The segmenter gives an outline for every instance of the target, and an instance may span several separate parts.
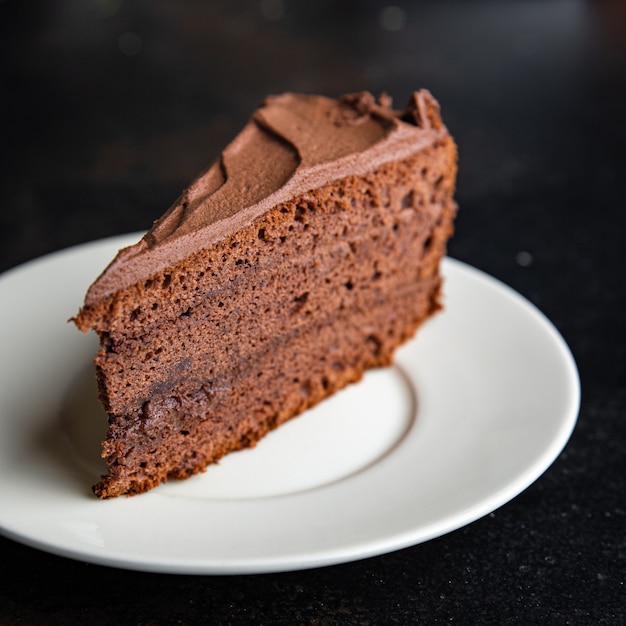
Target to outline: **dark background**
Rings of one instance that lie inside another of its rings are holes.
[[[9,624],[411,624],[624,624],[626,613],[626,356],[624,263],[624,152],[626,145],[626,2],[543,1],[405,2],[341,1],[59,0],[0,0],[0,271],[49,252],[81,242],[147,228],[238,130],[266,94],[292,90],[337,95],[355,90],[387,91],[401,107],[413,89],[427,86],[440,101],[445,121],[460,146],[457,232],[448,253],[503,280],[540,307],[564,335],[579,365],[582,383],[582,413],[569,445],[545,475],[518,497],[489,516],[439,539],[385,556],[313,571],[242,577],[196,577],[137,573],[75,562],[40,552],[0,537],[0,625]]]

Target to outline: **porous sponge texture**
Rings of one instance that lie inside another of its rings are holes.
[[[109,415],[109,432],[102,448],[110,469],[94,489],[99,497],[141,493],[172,477],[183,478],[200,471],[231,451],[254,445],[264,434],[362,376],[368,368],[390,364],[395,348],[413,335],[420,324],[441,307],[439,264],[452,231],[456,207],[453,198],[457,151],[449,136],[410,158],[387,164],[365,176],[343,178],[276,206],[249,225],[140,284],[130,286],[99,305],[82,309],[75,323],[82,328],[94,328],[101,337],[101,349],[96,358],[100,396]]]

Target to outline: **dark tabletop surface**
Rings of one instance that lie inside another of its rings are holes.
[[[555,0],[540,2],[399,2],[393,7],[381,2],[349,0],[302,2],[276,0],[221,2],[149,0],[0,1],[0,89],[1,149],[0,271],[76,243],[147,228],[197,172],[210,162],[266,94],[292,90],[332,95],[364,89],[388,92],[400,106],[415,87],[428,87],[440,101],[445,121],[460,146],[457,231],[448,254],[500,278],[538,306],[554,323],[571,348],[581,375],[582,403],[578,424],[566,449],[539,480],[506,505],[466,527],[426,543],[375,558],[308,571],[233,577],[156,574],[114,569],[53,556],[0,536],[0,624],[410,624],[414,623],[565,624],[624,624],[626,615],[626,359],[624,263],[624,191],[626,132],[626,3]]]

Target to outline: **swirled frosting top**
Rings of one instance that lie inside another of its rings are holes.
[[[202,249],[255,219],[273,206],[322,185],[349,175],[363,175],[390,161],[406,157],[431,144],[446,131],[442,124],[437,103],[428,91],[422,90],[413,94],[404,112],[393,110],[389,97],[382,95],[376,99],[368,92],[347,95],[335,100],[320,96],[288,93],[267,98],[236,138],[226,147],[217,161],[194,181],[137,244],[121,250],[87,292],[84,305],[93,305],[106,299],[118,290],[150,277],[182,260],[193,251]]]

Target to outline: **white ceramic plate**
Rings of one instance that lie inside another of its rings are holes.
[[[51,552],[84,561],[132,569],[173,573],[228,574],[284,571],[334,564],[389,552],[442,535],[486,515],[525,489],[554,461],[572,433],[579,409],[579,382],[575,363],[561,336],[537,309],[510,289],[477,270],[450,259],[444,260],[446,310],[427,323],[414,339],[398,351],[394,367],[371,372],[361,381],[272,433],[254,449],[236,453],[188,481],[173,481],[141,496],[100,501],[89,491],[102,469],[98,445],[107,421],[96,400],[91,361],[98,342],[65,322],[79,307],[86,288],[119,248],[136,240],[136,235],[82,245],[29,263],[0,276],[0,531],[8,537]]]

